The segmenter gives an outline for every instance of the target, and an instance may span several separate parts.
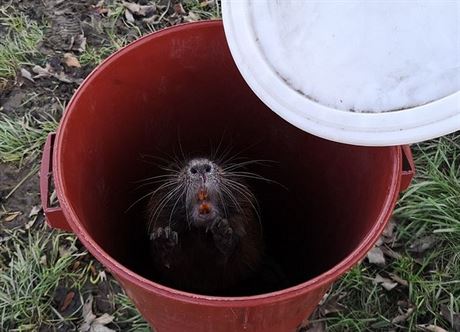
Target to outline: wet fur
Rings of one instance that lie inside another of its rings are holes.
[[[150,199],[148,211],[150,242],[153,266],[156,280],[169,286],[187,291],[205,294],[224,294],[233,288],[237,288],[247,280],[253,277],[261,263],[263,253],[262,232],[255,199],[242,179],[244,174],[232,171],[236,168],[222,168],[216,163],[212,164],[216,166],[214,179],[208,179],[210,201],[217,214],[202,224],[193,221],[193,214],[190,210],[197,205],[196,194],[199,183],[195,180],[191,181],[186,173],[191,161],[184,166],[175,168],[165,167],[165,174]]]

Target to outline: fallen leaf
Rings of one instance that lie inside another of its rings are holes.
[[[402,257],[402,255],[395,251],[389,248],[384,245],[385,246],[381,246],[380,248],[384,254],[385,255],[392,258],[397,259],[403,258]]]
[[[100,0],[97,4],[92,6],[98,14],[102,15],[107,14],[109,13],[109,9],[104,6],[105,5],[104,0]]]
[[[77,250],[76,248],[71,246],[69,247],[67,247],[63,245],[60,245],[58,249],[60,257],[67,257],[71,255]]]
[[[46,255],[43,255],[40,259],[40,263],[41,265],[45,265],[46,267],[47,263],[47,259]]]
[[[72,50],[80,52],[84,52],[86,48],[86,37],[82,34],[78,34],[80,35],[72,36],[71,39],[69,50]]]
[[[79,261],[75,261],[73,265],[71,270],[73,271],[77,271],[79,268],[81,264],[81,262]]]
[[[408,282],[397,275],[392,273],[389,274],[389,275],[392,280],[405,287],[407,287],[408,286]]]
[[[92,312],[93,296],[89,295],[83,307],[82,312],[84,322],[82,324],[79,328],[79,332],[114,332],[116,331],[105,326],[113,321],[114,317],[106,313],[99,317],[98,317]]]
[[[66,310],[69,306],[75,296],[75,292],[71,291],[70,292],[69,291],[64,299],[62,306],[60,307],[60,311],[62,312]]]
[[[22,213],[19,211],[15,211],[17,212],[10,212],[6,214],[8,216],[4,218],[5,223],[6,222],[10,222],[12,221]]]
[[[456,313],[451,310],[447,305],[443,304],[442,306],[441,304],[441,315],[450,323],[452,327],[454,332],[460,332],[460,313]]]
[[[406,321],[414,311],[416,309],[412,308],[409,308],[406,312],[399,315],[394,318],[393,318],[391,322],[394,324],[398,324]]]
[[[383,236],[387,238],[392,238],[394,233],[395,223],[394,219],[390,219],[390,220],[385,228],[382,233]]]
[[[81,67],[81,65],[76,57],[71,53],[65,53],[63,56],[64,62],[68,67],[72,67],[79,68]]]
[[[203,8],[207,6],[213,7],[214,5],[215,7],[216,1],[214,0],[205,0],[200,3],[200,7]]]
[[[33,71],[37,74],[34,78],[42,78],[42,77],[46,78],[53,77],[64,83],[74,83],[81,84],[83,80],[83,79],[78,78],[74,78],[70,76],[69,76],[63,72],[56,73],[49,64],[46,64],[45,68],[42,67],[37,65],[33,67]]]
[[[46,64],[45,68],[42,67],[38,65],[35,65],[32,70],[33,72],[37,74],[34,78],[43,78],[41,77],[47,78],[52,76],[51,72],[50,74],[51,66],[48,64]]]
[[[30,212],[28,217],[30,218],[35,216],[39,214],[38,213],[42,210],[41,206],[37,205],[35,206],[33,206]]]
[[[383,254],[382,250],[378,247],[375,247],[369,251],[367,255],[367,260],[368,258],[369,263],[378,265],[383,266],[386,264],[386,261]]]
[[[141,16],[145,17],[154,15],[156,12],[156,6],[154,5],[141,5],[134,3],[123,1],[123,6],[127,9],[134,15]]]
[[[23,68],[21,68],[20,71],[22,77],[32,82],[34,82],[34,80],[31,73],[27,70]]]
[[[94,265],[91,265],[90,268],[92,276],[96,277],[98,274]]]
[[[340,293],[332,296],[328,296],[319,306],[319,317],[323,317],[329,314],[334,313],[342,312],[346,307],[340,303],[338,302],[346,296],[346,293]]]
[[[326,324],[322,321],[320,322],[316,322],[309,324],[307,329],[303,331],[308,332],[326,332]]]
[[[390,291],[398,285],[398,283],[394,282],[391,280],[387,278],[382,277],[381,275],[377,274],[373,281],[374,283],[382,285],[382,287],[388,291]]]
[[[135,21],[133,14],[127,9],[126,8],[124,14],[127,21],[131,23],[134,23]]]
[[[187,22],[193,22],[198,21],[202,18],[199,15],[192,11],[189,11],[188,15],[184,16],[184,21]]]
[[[411,243],[408,250],[411,252],[420,254],[433,247],[438,240],[434,235],[429,235],[421,238],[417,239]]]
[[[429,324],[423,324],[421,325],[417,325],[417,329],[418,328],[423,331],[434,332],[448,332],[448,331],[438,326]]]
[[[174,4],[173,8],[175,13],[179,15],[185,15],[186,13],[186,11],[185,11],[181,2],[177,2],[179,3]]]
[[[24,225],[26,226],[24,226],[26,230],[28,230],[35,224],[36,220],[36,218],[34,218],[30,220]]]
[[[160,23],[159,18],[161,17],[158,15],[152,15],[152,16],[147,18],[143,18],[142,21],[147,24],[156,24]]]

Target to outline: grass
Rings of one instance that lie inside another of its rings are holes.
[[[347,293],[341,303],[347,308],[335,315],[319,319],[327,321],[328,331],[386,331],[397,328],[403,331],[413,331],[420,330],[419,324],[431,324],[450,331],[454,328],[441,313],[441,307],[446,306],[452,314],[460,311],[460,140],[460,133],[455,133],[444,137],[412,146],[417,172],[412,185],[402,196],[395,211],[397,221],[396,232],[396,242],[402,246],[396,249],[401,256],[397,259],[389,259],[388,265],[384,267],[371,266],[365,262],[353,269],[333,286],[331,295]],[[400,285],[389,292],[373,281],[377,274],[388,276],[391,272],[408,282],[408,287]],[[415,240],[433,236],[434,247],[421,254],[410,252],[410,245]],[[391,322],[395,317],[407,311],[410,306],[414,311],[403,321],[396,324]]]
[[[150,332],[151,330],[149,326],[141,316],[136,308],[126,294],[120,293],[115,296],[115,306],[118,308],[114,315],[116,318],[116,324],[126,324],[131,327],[122,331],[126,332]]]
[[[1,260],[0,267],[0,308],[1,326],[8,331],[36,331],[44,324],[52,324],[57,326],[62,319],[53,306],[52,300],[57,287],[62,283],[66,283],[69,287],[73,287],[84,282],[85,271],[71,272],[71,268],[77,258],[86,253],[78,253],[75,248],[76,238],[65,233],[43,232],[26,233],[23,237],[17,232],[13,232],[7,241],[3,242],[0,247]],[[70,250],[63,252],[63,247],[70,248]]]
[[[0,116],[0,162],[17,162],[21,164],[27,161],[36,160],[41,153],[42,147],[49,133],[53,132],[57,129],[58,123],[54,118],[50,117],[43,119],[39,119],[35,118],[28,113],[18,118],[14,118],[4,114]]]
[[[188,12],[192,12],[197,15],[200,19],[207,20],[217,19],[221,18],[221,6],[220,1],[216,1],[214,5],[203,5],[205,2],[197,0],[184,0],[184,9]]]
[[[43,39],[45,27],[40,25],[36,22],[29,19],[23,13],[18,13],[8,6],[0,6],[0,24],[5,31],[0,40],[0,81],[4,82],[15,77],[18,68],[23,65],[30,65],[29,59],[40,54],[37,48],[39,42]]]
[[[82,65],[89,65],[94,66],[99,64],[108,56],[122,47],[126,46],[131,41],[122,33],[117,33],[117,22],[122,22],[125,28],[133,32],[135,37],[138,38],[144,35],[166,27],[170,24],[166,20],[166,14],[170,9],[170,5],[163,9],[159,9],[158,20],[154,23],[143,23],[141,26],[128,22],[124,17],[125,8],[120,0],[112,3],[107,6],[109,10],[106,20],[108,23],[103,31],[107,37],[107,41],[100,47],[88,46],[84,52],[80,55],[79,60]],[[198,0],[184,0],[183,6],[187,13],[193,12],[193,20],[202,20],[217,19],[221,17],[221,8],[220,1],[217,1],[215,5],[205,5]],[[150,1],[150,4],[157,4],[161,1],[157,0],[155,1]]]

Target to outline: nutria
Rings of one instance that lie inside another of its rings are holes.
[[[155,278],[162,283],[182,290],[207,294],[222,294],[252,278],[260,266],[263,252],[262,229],[256,200],[252,192],[243,180],[248,177],[257,177],[256,174],[239,170],[237,164],[222,166],[219,163],[206,158],[193,158],[180,167],[176,164],[170,167],[162,168],[168,173],[154,177],[161,182],[151,196],[148,208],[150,243]]]

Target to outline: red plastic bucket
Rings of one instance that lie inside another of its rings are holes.
[[[45,148],[42,166],[41,189],[44,209],[50,226],[73,231],[89,251],[117,278],[143,315],[159,332],[228,331],[293,331],[314,309],[331,283],[361,259],[377,240],[392,212],[400,190],[407,187],[411,179],[413,166],[409,149],[398,147],[369,148],[341,144],[314,137],[287,123],[266,107],[253,93],[239,74],[227,47],[221,21],[212,21],[178,26],[155,33],[140,39],[110,57],[89,76],[78,90],[68,106],[55,139],[51,135]],[[158,151],[169,153],[177,149],[179,136],[184,151],[204,152],[209,150],[210,142],[219,142],[223,136],[229,138],[234,151],[244,150],[245,157],[278,161],[268,174],[289,188],[288,193],[262,186],[256,189],[264,215],[264,228],[268,251],[280,262],[292,281],[292,287],[265,294],[235,297],[203,296],[165,287],[145,277],[149,263],[143,238],[143,219],[135,212],[126,213],[126,208],[140,196],[134,189],[137,180],[150,175],[151,165],[142,161],[141,154],[158,155]],[[48,188],[52,174],[61,207],[50,208],[48,202]]]

